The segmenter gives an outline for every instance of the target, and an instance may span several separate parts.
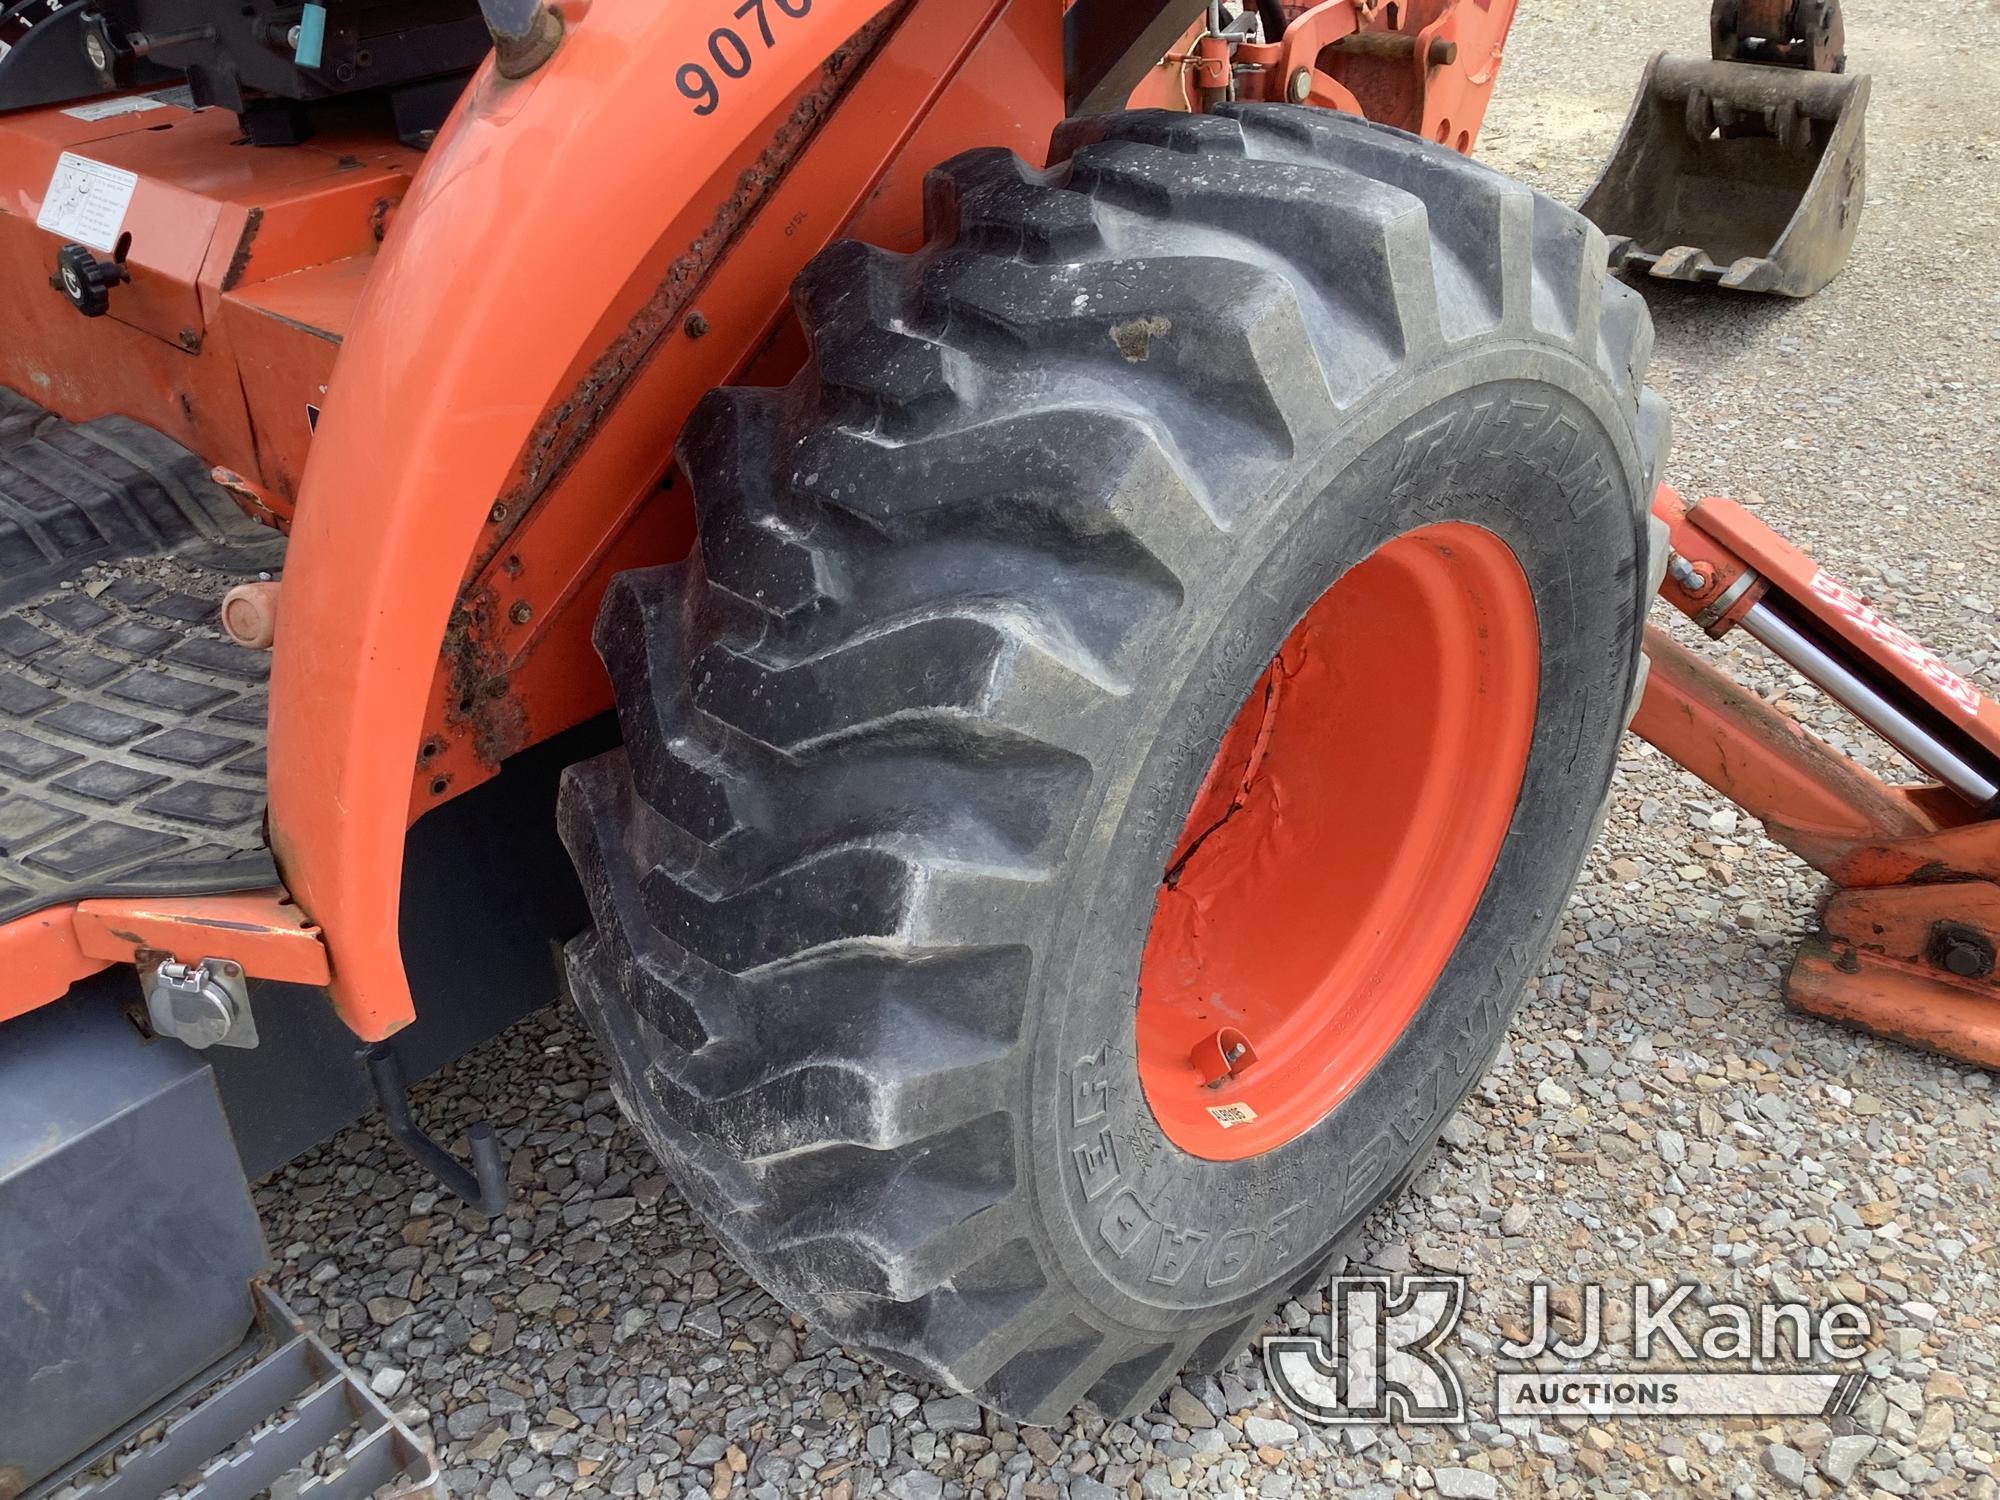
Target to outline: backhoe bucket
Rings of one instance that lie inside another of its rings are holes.
[[[1580,209],[1611,238],[1611,265],[1645,268],[1653,277],[1717,284],[1729,289],[1807,297],[1828,283],[1844,264],[1858,226],[1864,187],[1864,113],[1869,91],[1868,77],[1661,53],[1651,59],[1614,154]]]

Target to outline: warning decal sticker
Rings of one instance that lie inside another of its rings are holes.
[[[101,252],[114,252],[138,179],[134,173],[66,152],[61,155],[44,196],[36,224],[49,232]]]

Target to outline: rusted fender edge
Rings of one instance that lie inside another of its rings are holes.
[[[288,888],[328,937],[336,1009],[364,1040],[389,1036],[415,1015],[396,937],[404,830],[427,698],[450,613],[495,501],[517,484],[532,435],[648,292],[636,282],[670,262],[666,232],[691,211],[708,175],[698,167],[734,153],[881,7],[880,0],[816,0],[805,16],[780,15],[745,77],[725,80],[706,115],[673,87],[680,66],[701,57],[722,11],[703,0],[593,0],[563,7],[567,35],[551,61],[527,79],[508,83],[485,66],[440,136],[398,213],[339,359],[304,478],[286,571],[286,627],[273,654],[270,747],[271,835]]]

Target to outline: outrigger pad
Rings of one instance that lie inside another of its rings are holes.
[[[1745,62],[1657,54],[1649,63],[1617,146],[1579,210],[1609,236],[1611,267],[1646,271],[1655,278],[1704,282],[1728,289],[1806,297],[1821,289],[1844,266],[1858,228],[1864,196],[1864,115],[1870,87],[1868,77]]]
[[[220,629],[219,600],[235,583],[280,571],[285,539],[241,512],[193,454],[152,429],[120,416],[66,424],[12,391],[0,389],[0,923],[60,902],[105,895],[196,895],[274,885],[276,869],[263,835],[267,654],[236,645]]]

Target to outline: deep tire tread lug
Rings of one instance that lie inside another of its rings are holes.
[[[1146,110],[1067,123],[1044,171],[1000,149],[968,152],[935,168],[924,185],[929,244],[908,255],[836,243],[798,278],[794,303],[813,358],[786,390],[715,392],[686,425],[679,465],[695,495],[699,545],[685,562],[621,575],[608,593],[595,638],[616,690],[625,746],[567,773],[558,814],[596,924],[567,954],[573,992],[609,1054],[616,1089],[695,1206],[776,1297],[858,1347],[1032,1422],[1057,1421],[1084,1400],[1117,1417],[1143,1409],[1183,1364],[1214,1368],[1263,1328],[1263,1312],[1220,1301],[1179,1329],[1128,1327],[1081,1299],[1047,1239],[1032,1178],[1047,1141],[1020,1112],[1034,1044],[1043,942],[1085,810],[1126,764],[1105,749],[1156,651],[1235,557],[1234,541],[1340,432],[1347,410],[1485,340],[1530,345],[1605,377],[1655,474],[1666,439],[1664,408],[1642,388],[1652,335],[1641,301],[1606,279],[1604,236],[1574,213],[1435,146],[1328,112],[1248,105],[1208,116]],[[1267,1294],[1325,1277],[1318,1254],[1271,1274]]]

